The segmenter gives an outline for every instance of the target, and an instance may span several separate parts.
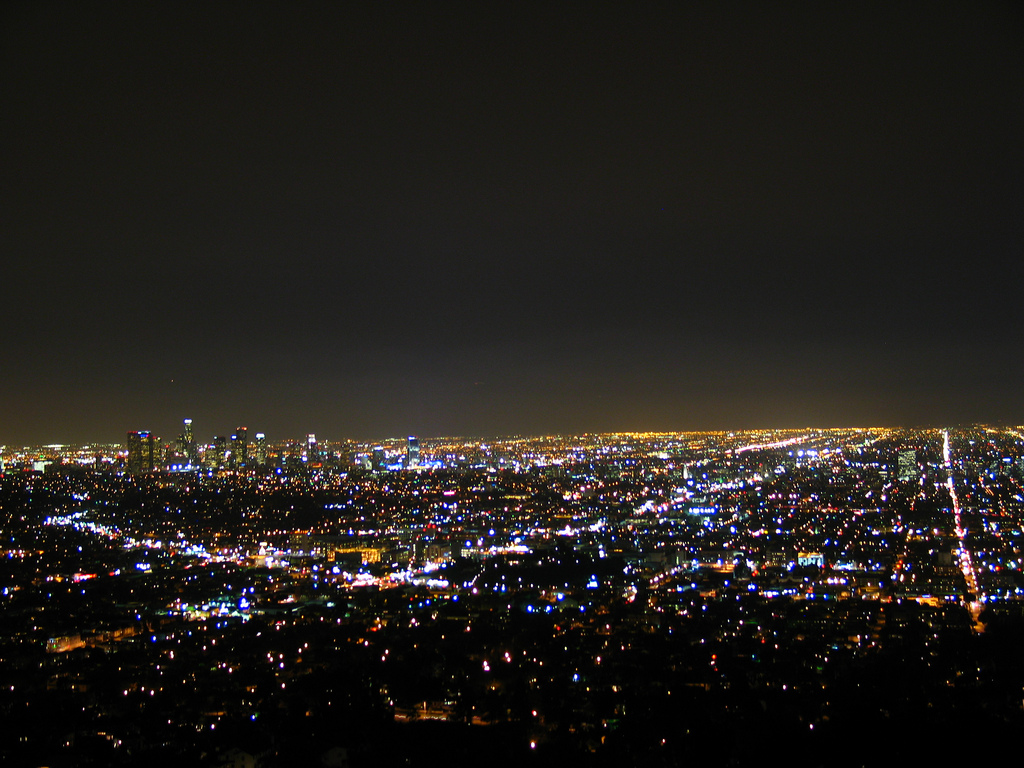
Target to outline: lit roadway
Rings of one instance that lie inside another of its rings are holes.
[[[743,446],[735,449],[733,453],[736,457],[746,451],[757,450],[761,450],[785,447],[791,445],[799,444],[809,440],[814,436],[810,435],[804,435],[775,442],[760,444],[752,444]]]
[[[976,596],[975,601],[968,605],[977,631],[981,631],[981,625],[978,621],[978,617],[982,609],[981,597],[970,554],[965,542],[966,530],[962,525],[960,504],[956,492],[953,478],[950,445],[948,431],[943,431],[944,438],[943,455],[944,463],[947,474],[947,488],[951,498],[955,525],[955,531],[959,542],[958,553],[960,566],[970,592]]]

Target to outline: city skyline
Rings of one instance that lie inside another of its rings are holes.
[[[994,428],[1001,429],[1024,426],[995,421],[965,423],[939,422],[924,424],[823,424],[765,425],[754,427],[724,427],[705,429],[627,429],[573,432],[556,430],[481,434],[428,434],[408,435],[402,432],[355,435],[328,435],[319,440],[325,444],[348,444],[360,446],[391,444],[400,445],[404,455],[409,447],[409,441],[440,442],[454,440],[484,441],[488,440],[537,439],[552,437],[575,438],[587,436],[605,437],[634,435],[641,436],[741,434],[747,433],[852,430],[939,430],[953,428]],[[238,431],[248,431],[250,427],[239,427],[235,430],[225,429],[223,424],[215,424],[196,437],[193,432],[193,419],[189,418],[163,431],[156,429],[130,429],[111,439],[36,441],[0,443],[0,447],[10,451],[34,448],[64,448],[128,446],[135,435],[150,436],[170,448],[185,438],[195,447],[205,449],[213,446],[218,439],[227,445],[238,438]],[[265,430],[253,428],[253,435],[268,445],[305,445],[315,434],[293,429],[267,437]],[[255,444],[247,441],[245,445],[251,451]]]
[[[926,8],[907,2],[865,7],[688,5],[659,9],[426,8],[217,3],[209,5],[103,3],[7,6],[0,25],[0,142],[5,148],[0,225],[8,255],[0,288],[6,358],[0,389],[0,443],[112,441],[143,427],[168,436],[186,412],[203,424],[257,424],[268,434],[380,435],[533,434],[847,424],[1023,423],[1017,276],[1022,234],[1024,23],[1017,7],[999,2]]]

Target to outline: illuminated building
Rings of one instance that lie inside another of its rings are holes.
[[[409,436],[407,442],[407,448],[406,465],[411,468],[419,466],[420,458],[420,445],[417,437],[413,436]]]
[[[901,481],[913,481],[919,474],[919,470],[916,457],[916,451],[912,450],[903,450],[898,453],[897,478]]]
[[[307,437],[307,462],[312,463],[318,463],[320,459],[317,440],[315,434],[309,434]]]
[[[215,436],[212,443],[207,449],[204,464],[210,468],[217,469],[224,467],[228,452],[227,445],[227,439],[223,436]]]
[[[127,448],[128,452],[127,469],[130,474],[141,474],[152,471],[159,465],[159,455],[158,440],[147,431],[132,431],[127,433]]]
[[[801,566],[813,566],[821,568],[824,568],[825,563],[823,554],[815,552],[799,552],[797,558],[797,564]]]
[[[248,433],[246,427],[239,427],[231,437],[231,451],[229,465],[233,468],[240,468],[246,465],[248,458]]]
[[[267,464],[267,447],[265,434],[261,432],[255,434],[255,442],[256,460],[258,464],[263,465]]]
[[[189,418],[184,419],[183,448],[183,452],[187,458],[189,463],[193,465],[197,464],[197,449],[192,426],[193,420]]]

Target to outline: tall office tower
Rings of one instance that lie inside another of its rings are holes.
[[[189,463],[194,466],[198,464],[198,459],[197,446],[195,440],[192,426],[193,420],[187,417],[184,421],[184,430],[183,437],[184,439],[183,452]]]
[[[127,468],[130,474],[137,475],[153,471],[159,463],[158,441],[147,431],[132,431],[127,433],[127,449],[128,453]]]
[[[231,435],[231,466],[234,468],[240,468],[245,466],[248,461],[248,432],[246,427],[240,427],[236,429],[236,433]]]
[[[379,446],[375,446],[372,450],[371,457],[371,467],[374,472],[381,471],[385,465],[385,453],[383,447]]]
[[[319,463],[320,459],[318,443],[315,434],[310,433],[307,437],[307,450],[306,454],[308,463]]]
[[[409,436],[407,440],[407,448],[406,465],[410,468],[418,467],[420,460],[420,445],[417,437],[413,436]]]
[[[917,462],[916,451],[912,450],[903,450],[898,453],[897,474],[898,481],[912,481],[916,479],[920,476],[920,471]]]
[[[256,460],[259,465],[267,465],[267,448],[265,434],[261,432],[255,433],[255,448]]]
[[[223,468],[226,464],[228,457],[227,437],[222,436],[215,436],[212,443],[207,450],[205,464],[209,467],[215,469]]]

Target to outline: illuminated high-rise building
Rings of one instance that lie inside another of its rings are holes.
[[[231,435],[231,452],[229,465],[233,468],[240,468],[245,466],[248,461],[248,431],[246,427],[239,427],[234,434]]]
[[[898,453],[897,470],[897,480],[905,482],[913,481],[920,476],[920,471],[915,450],[903,450]]]
[[[153,471],[159,464],[159,441],[148,431],[132,431],[127,433],[127,469],[130,474],[138,475]]]
[[[320,459],[318,443],[315,434],[309,434],[307,437],[307,448],[306,457],[308,463],[319,463]]]
[[[227,438],[223,436],[214,436],[212,443],[207,447],[204,464],[210,468],[215,469],[223,468],[227,464],[228,455]]]
[[[385,467],[385,452],[382,446],[376,446],[372,448],[371,457],[371,467],[374,472],[379,472]]]
[[[266,465],[267,461],[267,447],[265,434],[259,431],[255,436],[255,450],[256,462],[260,465]]]
[[[184,419],[183,448],[183,452],[190,464],[196,465],[198,456],[196,443],[192,426],[193,420],[189,418]]]
[[[418,438],[414,436],[409,436],[407,440],[407,447],[406,466],[410,468],[418,467],[420,462],[420,447]]]

